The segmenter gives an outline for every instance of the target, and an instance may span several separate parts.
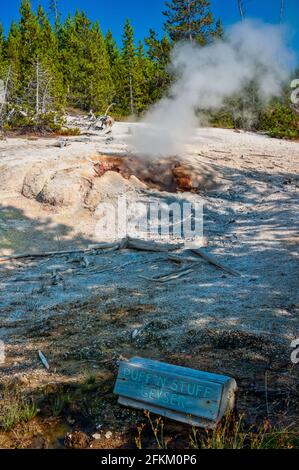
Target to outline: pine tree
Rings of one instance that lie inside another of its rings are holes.
[[[142,113],[149,105],[151,103],[150,96],[150,86],[152,71],[152,64],[149,58],[145,53],[143,42],[139,41],[137,49],[137,57],[135,75],[135,84],[138,84],[135,87],[135,109],[138,114]]]
[[[111,69],[109,57],[106,46],[105,40],[101,31],[100,25],[96,22],[92,27],[91,58],[93,66],[92,71],[90,85],[90,96],[91,100],[90,104],[92,108],[104,114],[106,108],[111,104],[114,94],[114,87],[111,73]]]
[[[9,95],[11,107],[16,110],[24,114],[30,119],[38,115],[58,111],[64,104],[64,94],[62,76],[58,68],[59,60],[58,42],[51,25],[42,7],[39,7],[37,14],[32,11],[31,5],[29,0],[22,0],[20,8],[20,19],[19,24],[12,23],[8,36],[7,45],[7,56],[10,80],[9,81]]]
[[[1,22],[0,23],[0,60],[1,62],[4,60],[6,51],[6,43],[5,39],[3,26]]]
[[[7,64],[7,46],[4,34],[4,30],[2,25],[0,22],[0,79],[3,79],[3,75],[5,72]]]
[[[111,30],[108,30],[108,31],[105,38],[106,51],[107,50],[109,61],[112,68],[116,63],[119,57],[119,51],[116,42],[113,37]]]
[[[34,65],[38,59],[40,50],[40,27],[37,15],[32,10],[31,4],[29,0],[21,0],[20,13],[21,17],[19,23],[19,28],[20,34],[19,38],[21,47],[18,57],[18,70],[19,74],[18,79],[22,86],[19,90],[19,102],[23,108],[26,108],[26,113],[30,111],[30,107],[32,112],[35,110],[35,106],[31,107],[30,104],[31,99],[28,95],[28,87],[30,82],[32,81],[35,74],[35,70]]]
[[[57,110],[62,103],[62,97],[63,93],[62,84],[62,78],[58,70],[58,42],[46,14],[40,5],[36,15],[32,10],[29,0],[23,0],[20,11],[21,12],[20,27],[21,39],[23,46],[21,50],[20,61],[20,78],[22,82],[22,87],[21,98],[22,104],[27,110],[27,114],[32,114],[37,115]]]
[[[172,1],[166,2],[167,10],[163,13],[166,18],[165,28],[173,41],[186,40],[193,42],[194,41],[204,44],[210,40],[213,30],[213,17],[210,8],[210,0],[170,0]]]
[[[30,0],[21,0],[20,13],[21,16],[19,24],[21,35],[21,43],[22,45],[20,58],[23,71],[24,75],[26,74],[26,68],[31,66],[38,54],[39,44],[39,25],[37,17],[33,12],[31,6]]]
[[[21,32],[19,26],[14,22],[12,22],[9,30],[7,42],[7,58],[8,66],[11,70],[11,77],[10,98],[12,101],[16,101],[18,96],[20,96],[22,90],[21,71],[21,51],[22,43]]]
[[[135,114],[138,110],[138,99],[140,83],[139,69],[134,38],[134,30],[129,20],[127,20],[125,24],[123,36],[123,46],[119,63],[121,74],[122,95],[121,95],[123,110],[126,114]]]
[[[11,72],[10,68],[7,65],[7,46],[4,34],[4,30],[2,25],[0,22],[0,125],[2,130],[3,120],[4,114],[6,110],[8,97],[9,88],[10,84]]]
[[[9,60],[18,63],[20,62],[21,46],[21,34],[19,26],[13,21],[11,24],[8,35],[7,46],[7,55]]]
[[[123,74],[124,69],[121,55],[116,42],[113,37],[111,30],[108,30],[105,39],[105,43],[109,61],[110,67],[110,74],[112,78],[113,83],[114,93],[112,100],[113,104],[113,112],[122,115],[124,106],[123,99]]]
[[[54,22],[56,30],[60,29],[59,28],[61,16],[60,10],[59,12],[58,0],[49,0],[49,9],[50,15],[54,18]]]
[[[40,116],[38,115],[49,113],[55,106],[55,98],[53,92],[52,81],[52,77],[48,70],[45,68],[37,58],[35,64],[33,64],[32,69],[31,79],[28,83],[26,89],[26,110],[29,115],[30,110],[34,110],[35,117]]]
[[[161,41],[158,38],[157,34],[154,30],[150,29],[149,36],[145,39],[145,43],[148,48],[148,55],[150,59],[162,65],[168,65],[171,48],[172,47],[166,34],[164,36]]]
[[[167,68],[170,58],[170,53],[172,46],[166,34],[160,41],[155,31],[151,29],[149,36],[145,39],[145,43],[147,46],[147,54],[150,61],[148,65],[150,72],[148,75],[148,91],[149,103],[151,104],[161,98],[166,91],[170,83],[171,78]]]
[[[224,37],[224,31],[222,23],[220,19],[219,18],[216,22],[215,26],[215,30],[213,31],[212,35],[214,39],[223,39]]]
[[[68,103],[73,106],[85,108],[88,106],[86,102],[86,61],[85,59],[88,46],[88,36],[91,24],[84,14],[80,14],[77,10],[74,18],[69,15],[61,29],[60,36],[61,60],[61,67],[68,94]]]
[[[135,96],[134,97],[135,86],[136,54],[135,46],[134,41],[134,30],[129,20],[127,20],[125,24],[123,36],[122,63],[122,73],[124,93],[123,97],[124,105],[124,110],[128,113],[134,114],[135,110],[135,106],[134,102]]]
[[[112,78],[110,72],[110,66],[109,59],[104,38],[97,22],[93,26],[86,16],[84,12],[77,11],[74,18],[68,17],[60,32],[60,46],[62,50],[62,70],[65,82],[68,92],[68,99],[70,104],[85,109],[92,109],[96,111],[104,112],[106,107],[110,104],[114,93]]]
[[[42,74],[47,85],[47,89],[44,91],[52,98],[47,101],[52,103],[54,109],[59,109],[65,102],[64,97],[65,91],[63,85],[63,76],[59,69],[59,51],[58,40],[56,35],[44,10],[39,6],[37,15],[39,26],[39,47],[36,61],[37,60],[40,65],[39,70],[43,71]],[[41,108],[44,113],[45,111],[45,107],[44,104]]]

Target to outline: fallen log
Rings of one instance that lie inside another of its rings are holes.
[[[218,153],[225,154],[229,154],[233,153],[231,151],[227,151],[221,150],[211,149],[211,151]]]
[[[197,262],[197,258],[193,257],[189,257],[181,256],[173,254],[168,254],[168,259],[177,263],[196,262]]]
[[[205,260],[211,264],[214,265],[219,268],[232,275],[237,276],[241,276],[241,274],[235,270],[226,266],[222,263],[220,262],[213,256],[204,252],[202,249],[198,248],[196,249],[192,249],[191,251],[198,256],[202,257]]]
[[[39,258],[64,255],[71,254],[89,253],[95,251],[93,250],[108,249],[114,248],[118,245],[120,245],[120,242],[116,243],[105,243],[94,245],[89,245],[87,249],[82,249],[64,250],[60,251],[38,252],[30,252],[19,254],[5,256],[0,258],[0,263],[2,262],[19,259],[30,258]]]
[[[90,245],[85,249],[64,250],[60,251],[37,252],[18,254],[6,256],[0,258],[0,263],[17,259],[34,258],[40,258],[72,254],[91,253],[98,250],[120,250],[125,248],[151,252],[169,252],[178,250],[184,248],[184,243],[179,243],[175,244],[169,243],[158,243],[155,241],[149,241],[128,237],[112,243],[102,243]],[[240,276],[241,274],[235,270],[226,266],[220,262],[213,256],[204,252],[201,248],[191,250],[194,254],[203,258],[203,259],[230,274],[236,276]],[[168,258],[178,262],[196,262],[195,259],[188,257],[180,257],[173,255],[172,256],[168,255]],[[184,268],[182,272],[189,270],[192,268]]]
[[[19,259],[30,258],[40,258],[72,254],[89,253],[99,250],[118,250],[126,248],[134,249],[142,251],[159,252],[165,252],[174,251],[183,247],[184,243],[174,244],[168,244],[158,243],[154,241],[147,241],[139,239],[134,239],[129,237],[120,240],[116,242],[108,243],[91,244],[85,249],[78,249],[57,251],[39,252],[30,252],[19,254],[5,256],[0,258],[0,263],[3,262]]]
[[[171,244],[169,243],[158,243],[154,241],[147,241],[139,239],[135,239],[128,237],[127,242],[127,247],[142,251],[165,252],[174,251],[183,248],[184,244],[184,243]]]
[[[177,279],[187,275],[194,272],[196,267],[201,265],[201,263],[196,262],[191,268],[190,266],[185,268],[183,268],[167,275],[162,276],[154,278],[150,278],[143,276],[138,276],[146,280],[148,280],[154,282],[162,283]]]

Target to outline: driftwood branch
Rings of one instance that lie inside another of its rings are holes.
[[[0,258],[0,263],[12,260],[30,258],[40,258],[72,254],[89,253],[98,250],[109,250],[113,249],[118,250],[126,248],[134,249],[142,251],[159,252],[165,252],[174,251],[183,247],[183,243],[177,244],[168,244],[158,243],[154,241],[144,241],[140,239],[125,238],[116,242],[110,243],[102,243],[90,245],[85,249],[78,249],[57,251],[39,252],[29,252],[25,253],[6,256]]]
[[[240,273],[228,267],[222,263],[218,261],[215,257],[209,254],[208,254],[201,249],[199,248],[200,249],[195,249],[191,251],[196,255],[201,257],[208,262],[213,265],[231,274],[236,276],[240,276]],[[179,256],[175,254],[168,254],[168,259],[175,262],[180,263],[189,262],[196,262],[196,258],[192,257],[185,257]]]
[[[164,252],[168,252],[177,250],[183,248],[184,244],[182,243],[173,244],[163,243],[158,243],[154,241],[149,241],[138,239],[134,239],[129,237],[127,240],[127,247],[142,251]]]
[[[241,21],[244,21],[244,11],[243,0],[237,0],[238,7],[240,15]]]
[[[196,262],[198,263],[194,263],[191,267],[189,266],[176,271],[169,274],[158,277],[153,278],[149,278],[144,276],[138,276],[140,277],[147,280],[154,282],[162,283],[177,279],[187,275],[194,272],[198,266],[201,266],[201,263]]]
[[[154,241],[149,241],[127,237],[116,242],[110,243],[102,243],[90,245],[85,249],[78,249],[70,250],[27,253],[5,256],[0,258],[0,263],[1,263],[18,259],[35,258],[42,258],[54,256],[58,256],[72,254],[82,254],[93,253],[98,250],[112,250],[131,249],[152,252],[162,252],[167,253],[181,249],[184,247],[184,243],[158,243]],[[194,257],[184,257],[173,254],[168,254],[168,259],[179,263],[188,262],[192,262],[195,264],[191,267],[187,267],[168,275],[152,279],[153,281],[162,282],[170,276],[180,277],[192,271],[199,264]],[[199,249],[191,249],[192,253],[202,258],[209,263],[234,276],[240,276],[240,273],[218,261],[215,257],[198,248]],[[180,272],[181,276],[177,276]]]
[[[198,262],[197,258],[191,256],[185,257],[187,256],[182,256],[170,253],[169,252],[168,257],[167,255],[168,259],[176,263],[184,263],[189,262],[187,263],[194,262]]]
[[[227,272],[232,275],[236,276],[240,276],[241,274],[233,269],[226,266],[222,263],[217,260],[216,259],[215,257],[209,254],[205,253],[202,249],[198,248],[199,249],[193,249],[192,252],[198,256],[202,257],[205,260],[211,264]]]
[[[106,117],[108,114],[108,113],[110,110],[116,103],[115,104],[114,102],[110,104],[107,108],[104,114]]]
[[[95,250],[106,249],[110,249],[116,247],[120,245],[119,241],[118,243],[104,243],[95,245],[91,245],[86,249],[78,249],[58,251],[38,252],[27,253],[5,256],[0,258],[0,262],[3,262],[17,259],[34,258],[40,258],[47,257],[64,255],[71,254],[76,254],[93,252]]]
[[[280,23],[282,24],[284,20],[284,16],[285,4],[285,0],[280,0]]]

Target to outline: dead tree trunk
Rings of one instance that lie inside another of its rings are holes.
[[[281,0],[280,9],[280,24],[282,24],[284,19],[285,2],[285,1],[286,0]]]
[[[42,101],[42,114],[45,114],[47,110],[47,106],[48,94],[49,86],[51,79],[49,79],[46,84],[43,94]]]
[[[0,114],[1,117],[3,112],[3,111],[6,104],[7,100],[8,87],[10,78],[11,70],[11,66],[9,66],[6,79],[4,88],[3,99],[1,103]]]
[[[8,90],[11,74],[11,64],[8,69],[7,76],[5,82],[3,93],[3,98],[1,103],[0,114],[0,124],[2,130],[4,118],[4,112],[7,101]]]
[[[189,38],[190,42],[193,42],[193,39],[191,25],[191,9],[190,0],[187,0],[188,10],[188,30]]]
[[[57,0],[53,0],[53,7],[55,18],[55,24],[58,24],[59,20],[59,16],[58,9]]]
[[[35,104],[36,115],[40,114],[39,113],[39,63],[37,60],[36,65],[36,106]]]
[[[237,0],[238,4],[239,11],[241,19],[241,21],[244,21],[244,14],[243,1],[241,0]]]
[[[56,28],[58,27],[60,20],[60,13],[58,7],[58,0],[50,0],[50,4],[49,9],[51,14],[53,15]]]

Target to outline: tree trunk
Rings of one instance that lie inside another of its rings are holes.
[[[46,112],[47,102],[48,92],[49,84],[51,80],[50,78],[47,82],[43,95],[42,102],[42,114],[45,114]]]
[[[193,42],[193,39],[191,27],[191,9],[190,0],[187,0],[188,8],[188,30],[189,38],[190,42]]]
[[[8,87],[10,79],[11,71],[11,67],[10,65],[7,74],[7,76],[4,89],[4,93],[3,100],[1,104],[0,115],[0,125],[1,135],[3,131],[4,117],[4,110],[7,103],[7,99]],[[9,114],[9,112],[6,117],[7,121],[8,120]]]
[[[55,20],[55,24],[58,24],[59,20],[59,15],[58,11],[57,0],[54,0],[54,6]]]
[[[134,104],[133,91],[132,76],[131,71],[129,75],[130,92],[130,105],[131,113],[133,116],[134,112]]]
[[[9,80],[10,80],[11,69],[11,65],[10,64],[7,74],[7,76],[4,89],[4,93],[3,100],[1,104],[0,112],[0,116],[2,119],[2,114],[7,101],[7,96]]]
[[[242,0],[238,0],[238,6],[240,14],[241,20],[242,22],[244,19],[244,15],[243,2]]]
[[[36,65],[36,115],[40,114],[39,113],[39,64],[37,60]]]
[[[282,25],[284,17],[284,13],[285,1],[283,0],[281,0],[280,13],[280,22]]]

